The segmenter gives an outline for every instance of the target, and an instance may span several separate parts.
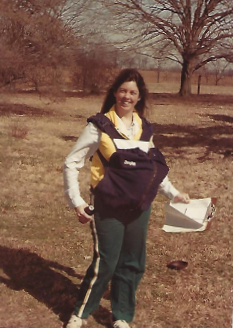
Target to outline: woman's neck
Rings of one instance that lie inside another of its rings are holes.
[[[120,118],[126,127],[130,127],[133,121],[133,112],[129,112],[131,113],[120,114],[120,116],[117,112],[117,114]]]
[[[131,118],[123,116],[122,118],[121,116],[121,119],[126,127],[128,128],[129,127],[132,125],[133,117],[132,115]]]

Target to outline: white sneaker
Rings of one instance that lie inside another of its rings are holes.
[[[130,326],[128,324],[125,320],[116,320],[118,321],[114,321],[113,324],[113,328],[130,328]]]
[[[82,326],[82,319],[73,314],[70,319],[66,327],[67,328],[81,328]]]

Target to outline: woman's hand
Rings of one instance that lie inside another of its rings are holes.
[[[184,193],[179,193],[178,195],[174,197],[173,202],[178,203],[176,202],[189,203],[190,201],[190,199],[188,194]]]
[[[84,209],[89,205],[85,203],[86,204],[83,204],[75,208],[75,211],[77,215],[78,219],[80,223],[84,224],[93,220],[93,217],[87,214]]]

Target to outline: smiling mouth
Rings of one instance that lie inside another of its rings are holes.
[[[123,105],[130,105],[132,103],[127,101],[122,101],[121,104],[121,105],[125,106]]]

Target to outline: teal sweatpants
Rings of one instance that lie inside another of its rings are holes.
[[[116,218],[113,214],[104,216],[97,211],[94,220],[91,224],[94,246],[94,253],[92,262],[87,271],[84,279],[79,290],[77,303],[74,313],[81,318],[87,318],[92,312],[98,308],[101,298],[111,280],[111,303],[113,320],[120,320],[132,321],[135,310],[135,293],[140,280],[145,270],[146,248],[146,239],[151,208],[150,208],[142,213],[134,214],[127,214],[121,215],[121,218]]]

